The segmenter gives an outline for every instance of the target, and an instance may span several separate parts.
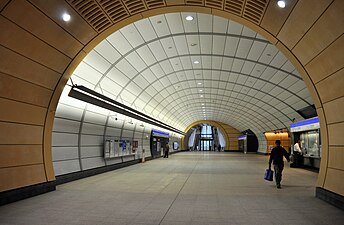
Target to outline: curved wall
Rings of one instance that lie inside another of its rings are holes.
[[[32,0],[1,0],[0,5],[0,55],[1,59],[0,64],[0,128],[1,134],[0,180],[5,181],[0,184],[0,191],[8,190],[53,180],[55,179],[52,161],[52,132],[53,120],[58,100],[69,76],[85,55],[98,43],[112,32],[139,19],[158,14],[179,11],[191,11],[207,13],[231,19],[247,26],[269,39],[273,43],[287,56],[302,76],[313,98],[321,124],[322,137],[322,159],[318,182],[318,186],[344,196],[344,141],[342,137],[344,130],[344,107],[344,94],[342,90],[344,83],[343,65],[344,39],[343,35],[344,27],[344,1],[339,0],[307,1],[292,1],[284,10],[278,9],[274,1],[257,0],[261,6],[253,16],[249,12],[250,7],[256,9],[252,1],[242,1],[241,9],[234,8],[231,1],[189,0],[174,1],[170,0],[149,2],[136,1],[135,5],[130,6],[123,2],[118,2],[124,10],[121,17],[108,17],[100,22],[94,22],[84,14],[73,9],[71,1],[52,0],[48,1]],[[74,23],[66,24],[60,18],[61,12],[66,9],[71,13]],[[107,14],[99,3],[90,0],[100,13]]]
[[[151,129],[162,130],[160,128],[145,124],[122,115],[114,113],[99,107],[85,103],[67,96],[71,88],[66,86],[59,102],[55,116],[52,137],[52,159],[54,168],[55,176],[101,167],[108,166],[136,159],[142,158],[142,150],[145,149],[145,157],[151,156],[150,145]],[[106,139],[119,140],[138,141],[138,147],[135,155],[120,156],[108,159],[104,159],[104,143]],[[165,131],[171,134],[169,143],[170,151],[173,151],[173,142],[178,142],[181,146],[181,136],[167,131]]]

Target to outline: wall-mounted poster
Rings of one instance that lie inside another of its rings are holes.
[[[115,140],[114,143],[114,156],[117,157],[119,156],[120,148],[119,144],[119,140]]]
[[[138,141],[133,141],[132,146],[132,153],[135,154],[136,154],[138,146]]]
[[[173,150],[178,150],[179,148],[179,143],[177,142],[173,142]]]

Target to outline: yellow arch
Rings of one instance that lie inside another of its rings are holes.
[[[237,139],[238,135],[239,137],[241,133],[239,131],[227,124],[225,124],[221,122],[210,120],[201,120],[194,122],[187,127],[184,131],[185,133],[193,127],[202,123],[204,123],[220,128],[221,131],[223,135],[225,135],[226,146],[226,150],[238,150]],[[182,149],[187,149],[187,146],[185,146],[184,139],[183,137],[182,142]],[[232,142],[234,141],[235,143]]]
[[[14,103],[19,102],[16,106],[1,107],[2,115],[8,123],[1,126],[3,135],[1,144],[10,143],[11,147],[5,146],[7,156],[3,152],[1,158],[16,159],[15,169],[8,173],[8,169],[2,173],[12,177],[21,177],[4,184],[0,190],[8,190],[53,180],[55,179],[52,163],[52,128],[56,107],[64,87],[75,68],[86,55],[90,51],[108,35],[130,23],[155,15],[173,12],[200,12],[220,16],[240,23],[259,33],[280,49],[298,70],[306,84],[316,106],[321,125],[322,157],[320,172],[318,178],[318,186],[344,196],[344,159],[340,156],[344,145],[342,137],[344,129],[344,115],[337,112],[344,110],[344,105],[342,88],[344,84],[343,67],[344,42],[342,12],[344,5],[343,0],[325,1],[293,1],[290,6],[283,10],[277,9],[274,1],[260,1],[267,2],[258,20],[247,17],[244,11],[236,12],[226,5],[224,0],[212,1],[161,0],[162,4],[158,8],[152,9],[147,1],[142,1],[145,7],[139,12],[127,9],[125,18],[115,21],[113,25],[104,31],[92,30],[93,36],[86,32],[80,33],[94,37],[92,40],[79,36],[75,37],[77,41],[69,47],[75,51],[70,54],[71,62],[64,60],[57,61],[57,72],[44,77],[50,87],[49,91],[40,92],[42,108],[39,112],[26,108],[20,103],[31,103],[25,98],[12,97]],[[49,60],[41,60],[44,56],[51,58],[42,46],[56,43],[56,33],[61,32],[68,35],[68,27],[58,23],[57,15],[48,11],[64,4],[70,7],[65,1],[55,1],[48,4],[44,1],[40,1],[30,4],[25,1],[10,1],[5,4],[0,5],[0,10],[2,17],[1,24],[4,28],[1,33],[1,40],[6,49],[1,52],[4,59],[9,59],[17,52],[33,62],[42,62],[43,67],[48,65]],[[32,20],[29,25],[25,24],[19,11],[30,10],[40,16],[56,28],[46,39],[40,39],[36,37],[38,31],[35,27],[40,26],[42,20]],[[24,146],[33,143],[38,145],[35,156],[31,155],[32,161],[37,162],[37,166],[28,168],[26,161],[22,159],[20,154],[14,156],[11,148],[16,145],[16,149],[20,152],[25,152]],[[21,72],[12,61],[2,65],[2,69],[11,76],[23,79]],[[37,79],[36,75],[46,74],[35,64],[26,63],[26,71],[34,71],[36,74],[25,74],[25,79],[29,81]],[[82,18],[82,13],[74,12],[78,18],[79,24],[73,24],[76,30],[79,26],[90,27],[86,18]],[[27,109],[30,114],[26,122],[18,112],[21,107]],[[17,90],[22,90],[23,86],[20,82],[14,83],[8,78],[9,86]],[[33,98],[37,87],[26,85],[25,89]],[[19,34],[26,34],[24,39],[36,44],[31,47],[21,41],[23,36]],[[249,5],[251,1],[243,1]],[[127,4],[121,0],[122,5]],[[12,40],[5,43],[8,38]],[[11,5],[11,10],[6,10]],[[37,171],[41,174],[38,178]],[[307,21],[303,15],[307,15]],[[59,80],[56,86],[55,80]],[[60,50],[58,45],[55,49]]]
[[[211,7],[201,6],[197,6],[185,4],[185,6],[168,6],[157,9],[148,10],[129,17],[115,24],[100,34],[84,47],[82,51],[75,57],[70,65],[66,70],[53,95],[51,103],[49,106],[48,115],[45,123],[46,125],[44,131],[44,150],[46,158],[45,163],[48,179],[53,180],[54,176],[51,157],[51,136],[53,123],[54,113],[57,107],[58,101],[63,89],[72,73],[86,55],[98,44],[112,33],[127,25],[137,21],[141,19],[150,17],[156,15],[175,12],[193,12],[210,14],[226,18],[237,22],[250,28],[266,38],[280,50],[284,53],[287,58],[291,61],[302,77],[309,91],[317,109],[318,115],[320,119],[322,134],[322,141],[323,145],[322,150],[322,156],[321,167],[318,179],[318,185],[324,187],[325,183],[328,166],[328,137],[327,122],[325,117],[325,113],[322,106],[318,92],[315,86],[305,68],[291,50],[290,50],[275,36],[262,27],[244,18],[223,10],[213,9]],[[336,190],[344,194],[344,190]],[[344,177],[344,170],[341,175]]]

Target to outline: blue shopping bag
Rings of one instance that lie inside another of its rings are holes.
[[[273,181],[273,171],[270,169],[266,169],[264,177],[265,180],[269,181]]]

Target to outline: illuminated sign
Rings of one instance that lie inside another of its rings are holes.
[[[320,128],[319,118],[318,117],[314,117],[316,118],[313,118],[306,120],[291,124],[290,127],[290,131],[293,132],[298,132],[308,130],[315,130]]]
[[[152,130],[152,136],[168,137],[170,136],[170,134],[166,132],[156,130]]]
[[[240,140],[244,140],[248,137],[245,135],[241,136],[239,136],[238,139]]]

